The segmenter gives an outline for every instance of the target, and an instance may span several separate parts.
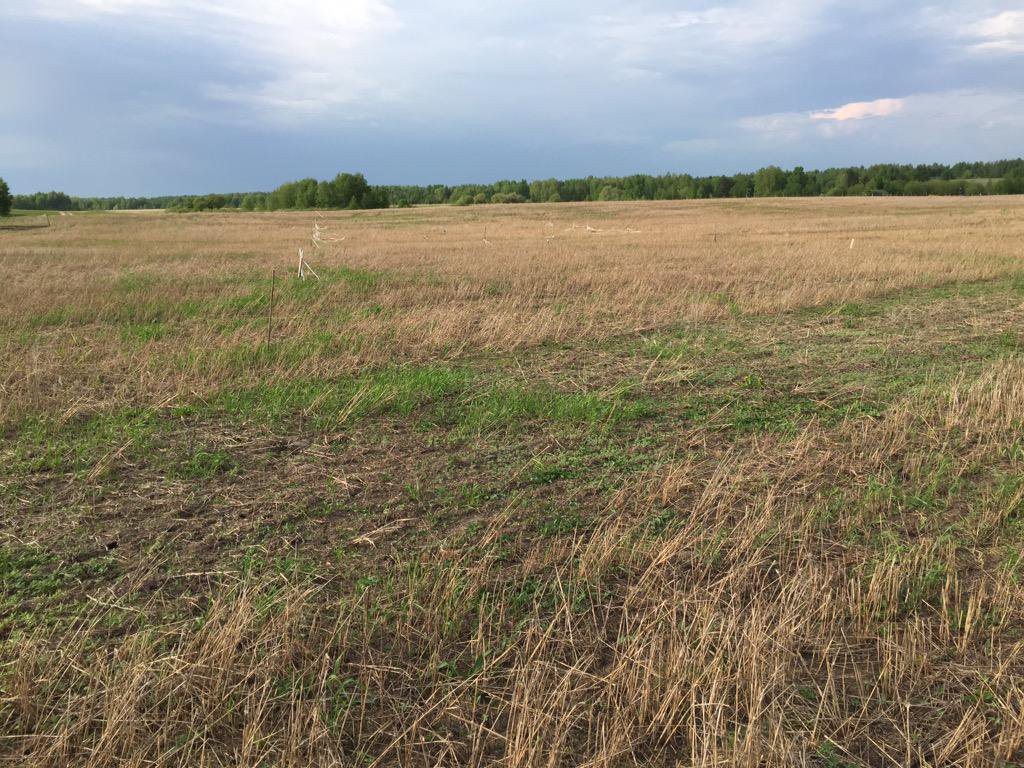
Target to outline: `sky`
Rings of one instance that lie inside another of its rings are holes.
[[[16,194],[56,188],[74,195],[149,195],[262,190],[302,177],[328,178],[340,171],[364,172],[372,184],[416,184],[675,172],[703,175],[749,171],[768,164],[813,168],[882,162],[951,162],[1024,156],[1024,1],[918,2],[914,0],[725,0],[702,2],[563,0],[7,0],[0,9],[0,172]]]

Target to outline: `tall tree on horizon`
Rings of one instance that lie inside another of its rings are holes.
[[[12,199],[8,185],[1,177],[0,179],[0,216],[8,216],[10,213],[12,205]]]

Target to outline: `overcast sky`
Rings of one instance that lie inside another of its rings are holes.
[[[4,0],[0,9],[0,172],[16,193],[55,188],[79,195],[164,194],[270,189],[285,180],[362,170],[373,183],[462,182],[648,172],[729,173],[767,165],[818,167],[879,162],[944,162],[1024,156],[1024,1],[803,0],[692,2],[577,0]]]

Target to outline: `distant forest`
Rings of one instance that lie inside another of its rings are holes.
[[[1024,158],[991,162],[914,165],[888,164],[806,171],[801,166],[788,171],[771,165],[751,173],[702,177],[685,174],[648,175],[643,173],[624,177],[590,177],[575,179],[507,180],[486,184],[407,186],[370,185],[362,174],[341,173],[328,182],[310,178],[284,184],[270,192],[259,192],[153,197],[71,197],[59,191],[13,196],[14,209],[72,211],[144,209],[167,209],[177,211],[232,209],[263,211],[317,209],[367,209],[417,205],[636,200],[674,200],[716,198],[895,195],[899,196],[1024,194]]]

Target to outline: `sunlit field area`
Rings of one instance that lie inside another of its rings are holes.
[[[1008,766],[1024,762],[1024,197],[834,198],[443,207],[317,213],[89,213],[11,218],[0,230],[0,759],[31,766],[676,766]],[[299,248],[312,271],[299,279]]]

